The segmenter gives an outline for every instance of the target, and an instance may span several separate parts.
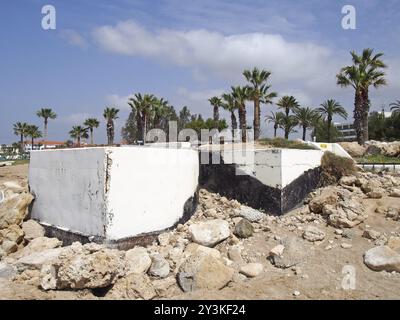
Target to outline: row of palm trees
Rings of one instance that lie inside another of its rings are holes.
[[[274,137],[277,137],[277,129],[284,129],[284,138],[288,139],[291,132],[293,132],[294,128],[298,126],[302,129],[302,139],[306,140],[306,133],[308,129],[315,128],[320,121],[324,121],[327,125],[328,137],[328,142],[331,142],[331,131],[333,116],[336,115],[340,116],[346,119],[348,115],[344,108],[340,104],[340,103],[332,99],[327,100],[321,104],[318,108],[314,109],[310,107],[301,107],[294,96],[284,96],[278,101],[277,105],[279,109],[284,111],[271,112],[271,115],[267,115],[265,120],[274,125]]]
[[[44,125],[44,133],[43,135],[38,126],[26,123],[27,122],[18,122],[13,125],[14,134],[20,136],[20,150],[23,151],[25,142],[24,138],[31,138],[32,147],[33,149],[34,139],[38,139],[43,137],[45,141],[47,140],[48,130],[48,125],[49,119],[55,119],[58,115],[49,108],[41,108],[36,114],[38,117],[43,119]]]
[[[368,139],[368,116],[370,107],[369,92],[370,87],[378,88],[386,84],[385,74],[383,70],[386,66],[381,59],[382,53],[373,54],[373,49],[363,49],[361,56],[351,51],[352,61],[352,65],[343,67],[336,76],[337,84],[343,87],[352,87],[355,91],[354,118],[354,123],[359,144],[364,144]],[[261,104],[267,105],[273,103],[273,99],[277,97],[277,93],[270,90],[272,86],[268,83],[272,72],[255,68],[252,70],[246,70],[242,73],[248,84],[244,86],[231,87],[231,93],[223,93],[221,97],[213,97],[208,100],[213,107],[213,114],[216,121],[219,117],[219,108],[221,107],[231,113],[232,130],[237,129],[237,122],[235,112],[238,109],[239,121],[239,128],[241,129],[243,142],[247,142],[246,131],[246,101],[253,101],[254,105],[254,118],[253,123],[254,135],[254,139],[258,140],[260,136],[260,122]],[[275,123],[274,127],[275,131],[279,128],[284,128],[286,138],[293,128],[300,124],[303,128],[303,139],[305,135],[304,132],[309,125],[309,120],[312,116],[314,112],[311,108],[301,108],[297,105],[294,97],[290,96],[285,96],[278,101],[277,106],[284,109],[285,118],[279,113],[274,113],[266,119]],[[347,114],[341,106],[333,100],[328,100],[319,108],[329,108],[333,110],[333,114],[337,114],[343,117],[347,117]],[[319,115],[325,114],[330,128],[332,122],[331,113],[319,111]],[[291,118],[289,115],[291,109],[294,113]],[[276,123],[275,119],[279,119]]]

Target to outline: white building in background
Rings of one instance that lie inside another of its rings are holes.
[[[59,147],[61,147],[65,145],[65,142],[55,141],[34,141],[33,149],[32,146],[32,142],[28,140],[29,141],[25,141],[25,149],[26,151],[37,150],[51,149],[55,149]]]
[[[346,141],[355,141],[357,136],[356,137],[356,132],[354,127],[354,123],[346,122],[348,123],[336,123],[335,121],[334,125],[335,127],[342,135],[339,140]],[[392,112],[382,110],[380,113],[384,115],[385,118],[389,118],[392,116]],[[370,116],[375,112],[380,112],[378,111],[372,111],[371,113],[370,111]]]

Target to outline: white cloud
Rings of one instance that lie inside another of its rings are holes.
[[[132,95],[121,96],[117,94],[111,94],[106,96],[106,100],[108,105],[113,106],[119,108],[120,110],[124,110],[128,111],[132,109],[131,108],[127,103],[130,98],[134,96]]]
[[[60,32],[60,36],[67,41],[70,45],[79,47],[83,49],[87,48],[88,44],[84,37],[74,30],[66,29],[67,30],[63,30]]]
[[[168,29],[163,29],[155,32],[148,30],[134,21],[129,20],[118,23],[114,26],[102,26],[95,29],[93,35],[96,43],[103,49],[114,53],[126,55],[151,57],[163,61],[167,61],[176,65],[194,68],[194,75],[215,74],[225,79],[234,80],[240,79],[243,69],[255,66],[272,70],[274,83],[283,83],[289,81],[302,81],[307,85],[321,85],[321,80],[325,82],[334,83],[334,78],[329,79],[325,76],[333,71],[337,71],[340,64],[329,48],[310,42],[294,42],[288,41],[278,34],[256,33],[227,35],[202,29],[186,31],[179,31]]]
[[[82,124],[86,119],[91,117],[92,116],[88,113],[75,113],[73,114],[68,115],[64,116],[60,116],[55,119],[54,122],[58,122],[62,124],[71,125],[82,125]]]

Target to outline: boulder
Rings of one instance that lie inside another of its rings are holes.
[[[358,158],[363,156],[366,150],[366,147],[360,145],[356,142],[340,142],[339,144],[353,157]]]
[[[320,241],[322,241],[325,237],[325,233],[319,229],[313,226],[308,226],[304,232],[303,234],[303,238],[311,242]]]
[[[365,152],[365,155],[377,155],[384,154],[384,150],[381,146],[373,144],[368,146]]]
[[[124,258],[124,253],[117,250],[104,249],[91,253],[77,245],[74,247],[66,249],[59,255],[57,260],[48,265],[43,266],[41,274],[41,281],[43,289],[90,289],[107,287],[115,283],[118,278],[124,276],[126,266]]]
[[[282,257],[285,249],[284,245],[280,244],[274,247],[274,248],[270,250],[269,255],[269,256],[274,257],[274,256],[281,257]]]
[[[23,271],[27,269],[36,269],[40,270],[44,265],[49,264],[58,258],[61,253],[63,249],[61,248],[57,248],[55,249],[49,249],[38,252],[34,252],[28,255],[22,257],[17,260],[14,264],[19,271]]]
[[[371,269],[375,271],[383,271],[391,272],[393,271],[400,272],[400,254],[393,250],[387,246],[379,246],[368,250],[364,255],[364,263]]]
[[[336,228],[351,228],[363,222],[368,216],[367,216],[365,207],[363,206],[361,202],[354,200],[342,200],[337,203],[336,207],[329,205],[324,206],[323,213],[324,211],[324,215],[328,216],[328,223]]]
[[[9,264],[4,263],[0,262],[0,279],[10,279],[14,277],[17,273],[15,267]]]
[[[228,248],[228,255],[229,259],[238,264],[243,264],[244,262],[243,258],[242,257],[242,247],[238,245],[234,245]]]
[[[6,181],[8,182],[4,182],[2,185],[3,188],[12,192],[15,193],[19,194],[24,192],[28,192],[27,188],[20,185],[17,182],[13,181]]]
[[[400,198],[400,189],[394,188],[390,191],[390,197],[393,197]]]
[[[7,240],[12,241],[18,244],[21,243],[24,238],[24,231],[17,225],[11,225],[6,228],[7,229],[0,230],[0,232],[2,236],[2,238]]]
[[[343,185],[348,186],[352,186],[356,184],[357,178],[356,176],[343,176],[339,181],[340,184]]]
[[[170,266],[168,262],[163,256],[159,254],[156,254],[151,257],[152,261],[148,274],[154,277],[162,278],[166,278],[169,275],[170,271]]]
[[[264,213],[249,207],[245,206],[241,206],[239,213],[239,217],[240,216],[246,219],[251,222],[257,222],[264,218],[265,216],[265,214]]]
[[[381,235],[381,233],[374,230],[365,230],[363,233],[363,237],[367,239],[373,240],[377,240]]]
[[[123,278],[118,279],[106,296],[107,299],[131,299],[129,300],[140,299],[149,300],[154,299],[157,295],[155,288],[153,286],[151,281],[147,275],[143,274],[130,274]]]
[[[186,248],[184,253],[187,256],[193,255],[200,254],[210,255],[218,259],[219,258],[221,258],[221,254],[219,250],[212,248],[211,248],[196,244],[197,243],[190,243]]]
[[[147,273],[151,265],[152,261],[147,251],[144,247],[136,247],[132,249],[131,249],[126,252],[125,257],[127,268],[126,273],[128,274],[135,273],[133,274],[138,274]]]
[[[251,223],[246,219],[241,219],[236,225],[234,231],[234,233],[237,237],[242,238],[248,238],[252,236],[254,232],[254,229]]]
[[[16,254],[15,258],[19,258],[37,252],[45,251],[45,250],[57,248],[62,246],[62,241],[56,238],[39,237],[34,239],[25,247],[17,253]]]
[[[33,220],[28,220],[22,224],[22,230],[24,231],[26,240],[30,241],[37,238],[44,237],[45,233],[45,229],[37,222]]]
[[[178,274],[178,282],[184,292],[189,292],[201,289],[210,290],[218,290],[223,288],[231,281],[235,270],[225,265],[225,264],[222,260],[206,254],[197,254],[191,256],[185,260],[185,262],[180,266]]]
[[[28,214],[29,205],[30,205],[34,198],[31,194],[27,193],[15,194],[15,193],[7,196],[0,206],[0,229],[4,229],[11,225],[20,225]]]
[[[5,255],[8,255],[17,251],[18,249],[18,244],[16,242],[8,240],[3,240],[1,247],[2,250],[4,251]]]
[[[320,215],[323,211],[324,206],[329,205],[335,205],[339,198],[337,191],[334,187],[328,187],[323,189],[322,189],[321,193],[310,201],[309,206],[310,211],[315,213]]]
[[[230,236],[229,224],[227,221],[216,219],[217,220],[212,220],[204,222],[194,223],[189,228],[189,233],[193,242],[197,243],[204,246],[212,247],[226,239]]]
[[[246,265],[245,265],[240,268],[240,273],[244,274],[246,276],[251,278],[256,277],[262,273],[264,268],[263,269],[263,265],[260,263],[250,263]]]

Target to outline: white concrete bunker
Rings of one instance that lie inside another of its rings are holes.
[[[189,148],[157,147],[146,146],[134,146],[130,147],[109,147],[70,149],[32,152],[31,157],[29,175],[30,190],[35,197],[31,213],[31,217],[47,227],[48,232],[65,240],[94,241],[124,247],[132,246],[131,239],[167,229],[189,218],[196,208],[199,176],[199,159],[197,150]]]

